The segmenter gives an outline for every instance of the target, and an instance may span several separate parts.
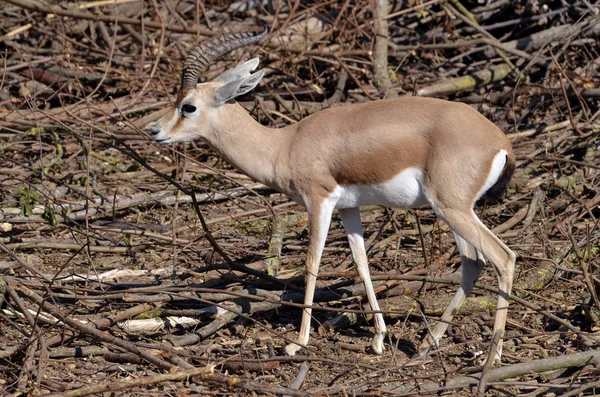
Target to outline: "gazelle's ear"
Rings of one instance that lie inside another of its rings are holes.
[[[217,105],[221,105],[228,101],[229,101],[238,96],[245,94],[255,88],[262,78],[266,70],[261,70],[244,78],[243,78],[229,82],[217,89],[215,100]]]
[[[218,79],[219,82],[227,83],[238,80],[245,77],[248,77],[253,70],[255,70],[259,63],[259,59],[260,58],[256,57],[238,66],[231,70],[227,71],[221,75]]]

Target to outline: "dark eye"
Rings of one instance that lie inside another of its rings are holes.
[[[194,105],[188,104],[183,104],[181,108],[182,113],[188,114],[193,113],[196,111],[196,107]]]

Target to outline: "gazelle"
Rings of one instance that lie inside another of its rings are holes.
[[[481,198],[497,196],[503,192],[514,170],[515,159],[510,144],[502,131],[474,109],[464,104],[419,97],[401,97],[323,110],[285,128],[271,129],[259,124],[233,99],[255,88],[263,76],[264,69],[252,74],[260,61],[256,58],[226,72],[214,81],[198,84],[198,76],[213,60],[233,49],[257,42],[266,35],[266,31],[227,33],[203,42],[186,58],[182,72],[182,84],[174,107],[152,126],[154,140],[163,144],[203,139],[237,168],[252,178],[276,189],[307,208],[309,215],[309,244],[306,263],[306,290],[300,330],[296,342],[285,346],[286,354],[293,355],[308,343],[314,292],[318,269],[333,211],[337,209],[347,234],[354,261],[365,288],[371,309],[380,311],[370,277],[358,207],[365,205],[382,205],[401,208],[413,208],[429,204],[440,218],[447,222],[453,233],[462,259],[462,279],[457,292],[431,333],[419,348],[422,354],[438,342],[474,285],[484,266],[484,257],[491,261],[497,272],[500,291],[493,333],[498,340],[493,359],[500,361],[502,348],[501,339],[504,331],[516,257],[514,253],[483,225],[473,211],[474,204]],[[372,348],[376,354],[383,354],[386,328],[382,314],[376,313]]]

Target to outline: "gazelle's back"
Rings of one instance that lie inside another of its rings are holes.
[[[464,178],[468,183],[483,185],[480,168],[489,170],[496,155],[503,149],[512,158],[510,145],[503,132],[491,122],[468,105],[429,98],[411,97],[400,97],[374,102],[370,102],[325,110],[306,119],[293,137],[289,155],[289,160],[297,171],[295,179],[311,178],[307,183],[314,184],[314,178],[322,177],[324,186],[331,190],[337,185],[378,185],[387,183],[409,168],[420,171],[424,179],[437,178]],[[386,206],[391,203],[378,203]]]

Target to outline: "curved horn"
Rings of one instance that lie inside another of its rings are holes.
[[[201,42],[196,49],[189,54],[184,63],[182,71],[182,80],[181,91],[185,90],[194,89],[197,85],[199,74],[207,69],[208,65],[213,61],[222,55],[234,49],[254,43],[260,40],[266,36],[268,30],[266,26],[262,32],[240,32],[224,33],[216,37]]]

